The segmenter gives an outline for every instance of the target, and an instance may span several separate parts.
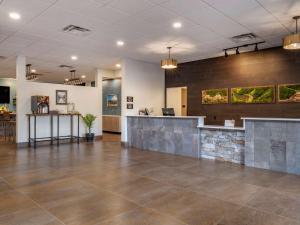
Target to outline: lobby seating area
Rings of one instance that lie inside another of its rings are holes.
[[[138,149],[123,149],[119,143],[107,142],[97,142],[93,145],[83,143],[79,145],[62,145],[58,148],[41,147],[34,152],[27,148],[16,150],[11,146],[1,145],[0,154],[1,165],[0,170],[0,224],[18,225],[23,223],[44,225],[77,224],[113,225],[120,224],[155,225],[159,224],[170,225],[200,225],[204,224],[233,225],[300,225],[299,213],[300,209],[300,180],[298,176],[252,168],[246,168],[240,165],[203,159],[202,160],[154,152],[142,151]]]

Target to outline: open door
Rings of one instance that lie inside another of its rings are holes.
[[[187,116],[187,87],[176,87],[172,88],[167,88],[167,91],[166,96],[167,94],[166,102],[167,100],[166,104],[167,108],[174,108],[175,114],[175,116]]]

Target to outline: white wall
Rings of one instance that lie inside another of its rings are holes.
[[[100,78],[96,79],[99,86],[95,88],[95,87],[72,86],[59,84],[42,83],[27,81],[25,79],[25,73],[23,70],[25,63],[25,57],[18,57],[17,62],[17,143],[27,142],[28,134],[28,122],[26,114],[31,113],[31,96],[38,95],[50,96],[50,110],[58,110],[61,112],[66,112],[67,106],[56,105],[56,90],[68,90],[68,102],[75,103],[76,110],[83,114],[90,113],[95,115],[98,117],[94,126],[93,131],[97,135],[102,135],[102,93],[102,79]],[[37,128],[38,130],[37,137],[50,136],[49,116],[45,118],[38,118]],[[65,118],[61,118],[61,135],[66,135],[70,134],[70,121]],[[86,131],[82,121],[80,127],[80,135],[83,136]],[[96,74],[101,77],[101,70],[97,70]],[[74,128],[76,128],[77,121],[74,124]],[[56,133],[56,127],[55,125],[54,136]],[[54,124],[56,125],[56,120]],[[77,129],[75,129],[76,133]]]
[[[121,72],[122,76],[122,141],[127,142],[127,132],[126,115],[137,115],[139,110],[139,109],[150,108],[154,109],[154,115],[160,115],[162,114],[161,110],[164,106],[165,81],[164,70],[161,69],[159,64],[148,63],[140,61],[129,59],[125,59],[122,64],[122,68]],[[126,96],[134,96],[134,110],[127,109]]]

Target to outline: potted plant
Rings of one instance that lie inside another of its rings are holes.
[[[83,121],[86,126],[88,129],[88,133],[86,133],[86,138],[87,142],[93,142],[94,140],[94,138],[95,134],[91,132],[91,130],[93,126],[93,124],[97,117],[91,114],[87,114],[84,116],[82,116]]]

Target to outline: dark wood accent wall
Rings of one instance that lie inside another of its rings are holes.
[[[284,50],[280,47],[253,52],[245,53],[238,55],[232,55],[226,58],[224,57],[213,58],[185,63],[180,64],[176,70],[172,70],[166,71],[166,88],[171,87],[177,87],[188,86],[188,115],[192,116],[203,115],[207,116],[206,124],[218,124],[223,125],[225,119],[235,119],[238,125],[242,125],[241,117],[283,117],[300,118],[300,103],[278,103],[276,97],[276,103],[272,104],[235,104],[201,105],[201,91],[207,89],[241,87],[284,84],[295,83],[300,83],[300,51],[288,51]],[[276,96],[277,94],[277,86],[276,88]]]

